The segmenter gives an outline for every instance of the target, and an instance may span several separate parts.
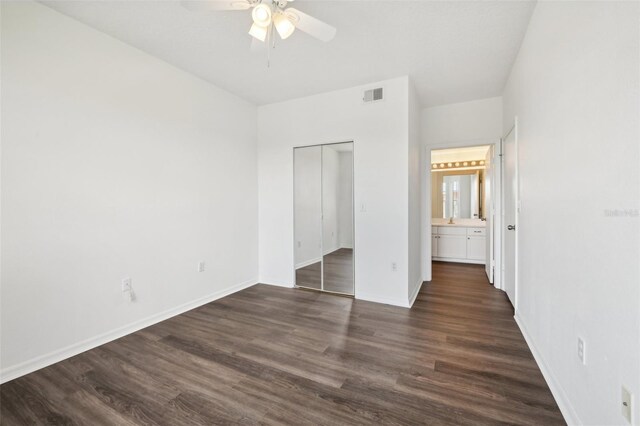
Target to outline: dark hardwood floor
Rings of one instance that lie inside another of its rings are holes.
[[[353,249],[341,248],[323,256],[324,263],[323,267],[319,262],[300,268],[296,270],[296,284],[301,287],[320,290],[322,288],[321,275],[324,274],[324,290],[327,291],[352,295],[354,294],[353,269]]]
[[[512,317],[512,309],[504,294],[487,283],[482,266],[435,262],[433,281],[423,286],[412,310],[319,293],[261,285],[255,286],[0,386],[1,425],[49,424],[118,425],[143,424],[289,424],[293,425],[422,424],[520,424],[551,425],[564,423],[555,402]]]

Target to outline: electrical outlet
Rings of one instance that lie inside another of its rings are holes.
[[[627,390],[623,385],[622,390],[622,414],[629,424],[632,424],[632,414],[633,410],[632,405],[632,395],[629,390]]]
[[[578,357],[583,365],[586,365],[586,350],[585,343],[583,339],[579,337],[578,340]]]
[[[301,246],[301,241],[298,241],[297,243],[297,247],[300,248]]]
[[[396,262],[392,262],[391,267],[393,272],[396,272],[397,270],[397,266]]]
[[[127,277],[125,278],[123,278],[121,282],[122,286],[122,292],[131,292],[131,278]]]
[[[200,261],[198,264],[197,269],[198,272],[204,272],[205,270],[205,263],[204,261]]]

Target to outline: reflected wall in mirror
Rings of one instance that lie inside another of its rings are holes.
[[[484,219],[487,209],[486,198],[484,191],[485,169],[485,160],[489,147],[485,146],[439,150],[432,151],[431,180],[432,218]]]
[[[354,256],[353,215],[353,142],[300,148],[294,148],[294,230],[295,276],[296,286],[350,295],[354,295],[354,279],[353,260]]]

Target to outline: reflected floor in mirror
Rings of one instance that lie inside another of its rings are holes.
[[[300,268],[296,270],[296,286],[320,290],[321,288],[321,262],[317,262],[310,265]]]
[[[353,249],[341,248],[324,256],[324,290],[352,295],[354,293],[353,270]],[[321,263],[318,262],[296,270],[296,286],[321,290]]]
[[[327,291],[343,293],[352,295],[354,293],[353,272],[353,249],[342,248],[324,256],[324,290]]]

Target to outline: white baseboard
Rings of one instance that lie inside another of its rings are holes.
[[[310,265],[316,263],[320,262],[322,259],[322,257],[317,257],[319,258],[315,258],[305,261],[301,262],[295,265],[295,268],[296,270]]]
[[[326,256],[334,252],[339,250],[342,247],[338,246],[337,246],[330,248],[326,250],[323,252],[323,256]]]
[[[127,325],[54,351],[31,359],[15,365],[4,368],[0,371],[0,383],[4,383],[35,371],[122,337],[198,307],[257,284],[257,280],[253,279],[183,304]]]
[[[372,294],[359,292],[356,291],[355,299],[378,303],[408,308],[410,307],[408,301],[400,301],[393,299],[382,297]]]
[[[434,261],[451,262],[458,263],[479,264],[485,265],[487,261],[481,260],[474,260],[463,258],[446,258],[433,256],[432,259]]]
[[[274,286],[288,288],[292,288],[295,286],[292,284],[290,284],[268,279],[260,279],[258,283],[261,284],[269,285]]]
[[[411,295],[410,293],[409,300],[409,307],[412,307],[418,295],[423,284],[423,282],[424,281],[420,280],[413,291]]]
[[[544,360],[534,344],[532,337],[528,332],[521,317],[517,313],[514,317],[533,355],[535,360],[545,379],[567,424],[571,426],[584,424],[580,419],[577,413],[571,404],[564,390]]]

